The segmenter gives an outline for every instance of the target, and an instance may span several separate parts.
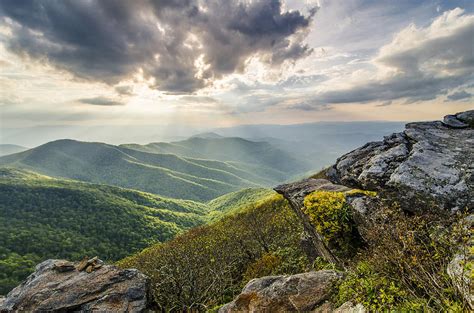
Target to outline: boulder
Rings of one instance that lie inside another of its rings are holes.
[[[383,141],[369,143],[340,157],[335,164],[327,171],[327,175],[332,182],[355,188],[380,191],[389,194],[394,194],[397,201],[405,210],[412,211],[423,208],[423,204],[430,207],[432,203],[447,210],[455,210],[474,207],[473,173],[474,155],[474,130],[472,122],[474,118],[474,111],[466,111],[446,118],[445,123],[439,122],[423,122],[407,124],[404,132],[398,133],[385,137]]]
[[[90,312],[94,311],[101,312],[142,312],[148,307],[148,278],[135,269],[127,269],[123,270],[111,265],[103,265],[101,261],[97,259],[85,260],[90,261],[88,267],[94,264],[99,266],[88,271],[80,270],[79,263],[50,259],[37,265],[34,273],[29,276],[23,283],[11,291],[0,305],[0,312]]]
[[[321,270],[323,271],[310,272],[287,276],[269,276],[251,280],[234,300],[219,309],[219,313],[240,312],[288,312],[301,311],[306,312],[316,309],[319,305],[323,305],[330,296],[334,286],[342,277],[341,273],[330,270]]]
[[[449,127],[456,128],[466,128],[470,126],[460,120],[454,115],[446,115],[443,119],[443,124]]]

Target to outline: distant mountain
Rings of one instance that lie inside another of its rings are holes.
[[[49,258],[59,258],[80,259],[87,255],[92,256],[97,255],[108,260],[117,260],[131,253],[136,252],[152,244],[170,239],[183,230],[202,224],[206,219],[207,207],[203,204],[190,201],[169,199],[141,192],[103,185],[99,185],[67,180],[61,180],[22,170],[0,167],[0,294],[3,294],[16,285],[30,273],[37,262]]]
[[[0,144],[0,156],[2,156],[16,153],[28,150],[28,148],[22,146],[10,144]]]
[[[381,140],[385,136],[403,130],[405,122],[318,122],[314,123],[287,125],[245,125],[226,128],[222,128],[214,129],[213,132],[219,135],[227,137],[240,137],[255,141],[264,141],[279,149],[299,158],[310,164],[312,170],[317,170],[333,164],[339,156],[348,152],[367,142]]]
[[[19,153],[0,158],[0,165],[31,170],[46,175],[73,179],[95,183],[101,183],[140,190],[174,198],[208,201],[221,195],[247,187],[269,186],[286,179],[298,165],[290,156],[266,143],[257,143],[235,138],[213,143],[205,150],[206,142],[220,139],[212,139],[192,138],[187,141],[190,145],[167,144],[169,150],[158,150],[153,147],[133,145],[115,146],[102,143],[92,143],[69,140],[59,140]],[[200,159],[181,157],[186,150],[188,156],[201,156],[200,152],[208,152],[206,159]],[[216,156],[224,158],[232,156],[229,162],[206,160],[212,158],[219,160]],[[232,142],[240,143],[235,146]]]
[[[277,148],[268,142],[247,140],[242,138],[234,137],[225,138],[197,137],[192,137],[186,140],[167,143],[161,142],[144,145],[122,145],[119,147],[125,147],[146,152],[159,153],[168,153],[178,155],[182,157],[193,158],[212,159],[225,162],[231,162],[236,165],[244,163],[254,165],[262,166],[269,169],[277,169],[286,173],[287,177],[294,175],[308,169],[304,161],[298,159],[288,152]]]
[[[220,135],[213,132],[205,132],[207,133],[202,133],[195,135],[194,135],[189,138],[200,138],[211,139],[222,138],[224,137]]]

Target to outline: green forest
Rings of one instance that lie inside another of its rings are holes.
[[[37,263],[48,258],[64,258],[76,260],[81,259],[85,256],[97,256],[110,261],[117,260],[157,242],[168,240],[184,230],[205,223],[207,210],[205,205],[191,201],[169,199],[146,193],[107,186],[55,179],[21,170],[0,168],[0,294],[5,293],[15,286],[29,274]]]
[[[116,261],[155,243],[168,240],[188,229],[205,223],[211,219],[223,217],[223,204],[230,210],[237,210],[246,204],[248,200],[257,200],[273,194],[268,189],[247,189],[217,198],[208,203],[167,198],[143,192],[104,185],[86,183],[70,180],[56,179],[29,171],[0,167],[0,294],[5,294],[33,271],[35,265],[43,260],[50,258],[62,258],[78,260],[86,256],[99,256],[103,259],[110,262]]]

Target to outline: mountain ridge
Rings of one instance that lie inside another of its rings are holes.
[[[242,162],[190,158],[168,153],[153,153],[145,152],[125,146],[116,146],[94,142],[83,142],[66,139],[51,142],[29,150],[0,158],[0,165],[27,169],[50,176],[67,178],[96,183],[101,183],[150,192],[169,197],[204,201],[208,201],[221,195],[247,187],[269,186],[284,179],[289,172],[271,169],[271,163],[266,167],[261,165]],[[276,156],[278,162],[285,162],[287,157]],[[253,142],[243,141],[252,146]]]

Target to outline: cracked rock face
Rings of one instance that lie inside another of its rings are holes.
[[[244,288],[241,293],[232,302],[225,305],[219,310],[219,313],[240,312],[307,312],[313,310],[324,303],[329,297],[335,284],[342,278],[342,274],[335,271],[327,270],[303,273],[289,276],[269,276],[251,280]]]
[[[405,209],[409,210],[414,198],[420,197],[432,200],[438,205],[447,209],[454,209],[473,208],[474,194],[473,188],[474,150],[474,110],[446,116],[443,122],[421,122],[407,124],[404,132],[395,134],[385,137],[383,141],[369,143],[339,158],[334,166],[329,170],[327,174],[332,181],[343,185],[362,189],[391,191],[396,193]]]
[[[77,270],[78,264],[62,260],[47,260],[37,265],[35,272],[28,277],[23,283],[11,291],[0,305],[0,312],[122,312],[143,312],[147,306],[148,277],[133,269],[122,270],[110,265],[104,265],[91,272]]]

